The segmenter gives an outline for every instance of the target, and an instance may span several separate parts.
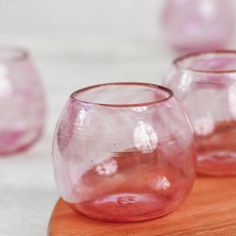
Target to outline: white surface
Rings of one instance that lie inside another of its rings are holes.
[[[100,41],[84,40],[69,43],[58,40],[48,42],[44,41],[39,44],[39,40],[35,43],[31,40],[14,39],[8,40],[6,38],[4,42],[10,42],[14,40],[16,43],[26,45],[32,50],[36,63],[44,81],[48,99],[48,109],[49,113],[45,135],[41,141],[31,150],[18,156],[4,158],[0,158],[0,236],[43,236],[47,234],[47,226],[50,215],[58,196],[54,181],[51,157],[51,143],[54,126],[60,112],[70,93],[75,90],[84,86],[98,83],[116,81],[139,81],[152,82],[156,83],[160,81],[171,60],[170,54],[165,51],[162,45],[158,45],[155,41],[140,42],[114,41],[98,40]]]
[[[0,33],[22,34],[23,33],[39,35],[51,35],[55,34],[88,35],[92,34],[99,35],[104,34],[125,36],[152,37],[156,35],[159,10],[165,0],[150,0],[146,1],[142,0],[61,0],[26,0],[22,1],[16,0],[0,0]]]

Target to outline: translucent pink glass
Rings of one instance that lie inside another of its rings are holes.
[[[198,149],[198,169],[199,173],[211,175],[236,175],[236,51],[222,51],[214,51],[216,52],[190,54],[175,60],[174,64],[165,84],[171,88],[187,110],[193,125],[197,139]]]
[[[28,52],[24,49],[8,47],[0,47],[0,108],[1,112],[0,121],[0,155],[6,155],[15,153],[26,150],[29,147],[39,138],[42,132],[45,113],[45,104],[43,95],[41,82],[37,72],[32,62],[32,60]]]
[[[154,85],[141,83],[112,83],[90,87],[74,92],[67,103],[60,118],[56,129],[53,148],[55,173],[60,192],[65,201],[76,211],[95,219],[116,222],[130,222],[141,221],[156,218],[167,214],[174,210],[184,201],[192,186],[195,175],[195,155],[193,133],[186,115],[174,97],[171,91],[165,88]]]
[[[172,47],[178,50],[190,51],[214,49],[221,48],[227,45],[232,38],[234,26],[234,13],[233,11],[234,7],[230,0],[167,0],[163,13],[163,27],[166,39]]]

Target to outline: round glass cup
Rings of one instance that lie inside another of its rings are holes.
[[[195,176],[195,146],[193,134],[189,121],[185,113],[169,89],[152,84],[140,83],[108,83],[89,87],[72,93],[60,117],[56,128],[53,147],[54,167],[57,183],[62,197],[74,210],[97,220],[116,222],[133,222],[153,219],[168,214],[177,208],[186,198],[192,186]]]
[[[164,35],[167,42],[175,49],[179,51],[194,51],[216,49],[224,47],[229,43],[233,36],[234,26],[234,15],[232,2],[228,0],[167,0],[162,13],[162,22]]]
[[[172,68],[164,83],[172,89],[187,111],[192,122],[196,137],[198,153],[198,158],[197,169],[199,173],[203,174],[219,176],[225,176],[236,175],[236,51],[228,50],[217,50],[217,51],[197,53],[193,53],[179,58],[174,61]]]
[[[32,146],[41,135],[43,130],[45,115],[45,101],[41,81],[37,71],[27,50],[22,48],[9,46],[7,47],[0,47],[0,107],[1,111],[0,122],[0,155],[3,156],[20,152],[25,150]]]

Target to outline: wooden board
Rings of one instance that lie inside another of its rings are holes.
[[[107,223],[96,221],[75,213],[60,199],[56,205],[49,224],[48,233],[49,236],[122,236],[131,236],[135,235],[140,236],[164,236],[168,235],[173,236],[190,236],[192,235],[207,236],[211,235],[216,236],[231,236],[236,235],[236,178],[222,178],[200,177],[196,181],[193,189],[190,195],[183,205],[173,213],[164,217],[154,220],[140,223],[122,224]]]

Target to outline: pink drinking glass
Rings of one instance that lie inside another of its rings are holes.
[[[221,176],[236,175],[236,51],[221,50],[205,53],[193,53],[179,58],[174,61],[172,68],[164,84],[170,87],[175,93],[184,106],[188,113],[192,122],[196,137],[198,153],[198,172],[203,174]]]
[[[174,48],[181,51],[192,51],[207,50],[221,48],[227,45],[233,36],[234,22],[234,13],[233,11],[234,7],[230,0],[167,0],[162,15],[162,19],[163,29],[167,42]]]
[[[40,136],[42,132],[45,114],[45,103],[40,78],[32,62],[32,60],[29,54],[25,49],[9,47],[0,47],[0,107],[1,111],[0,122],[0,155],[5,155],[17,153],[28,149]]]
[[[53,147],[55,176],[63,199],[76,211],[95,219],[114,222],[132,222],[148,220],[165,215],[173,211],[184,201],[192,186],[195,176],[195,147],[192,129],[184,112],[169,89],[155,85],[143,83],[112,83],[93,86],[76,91],[70,97],[63,111],[56,128]]]

